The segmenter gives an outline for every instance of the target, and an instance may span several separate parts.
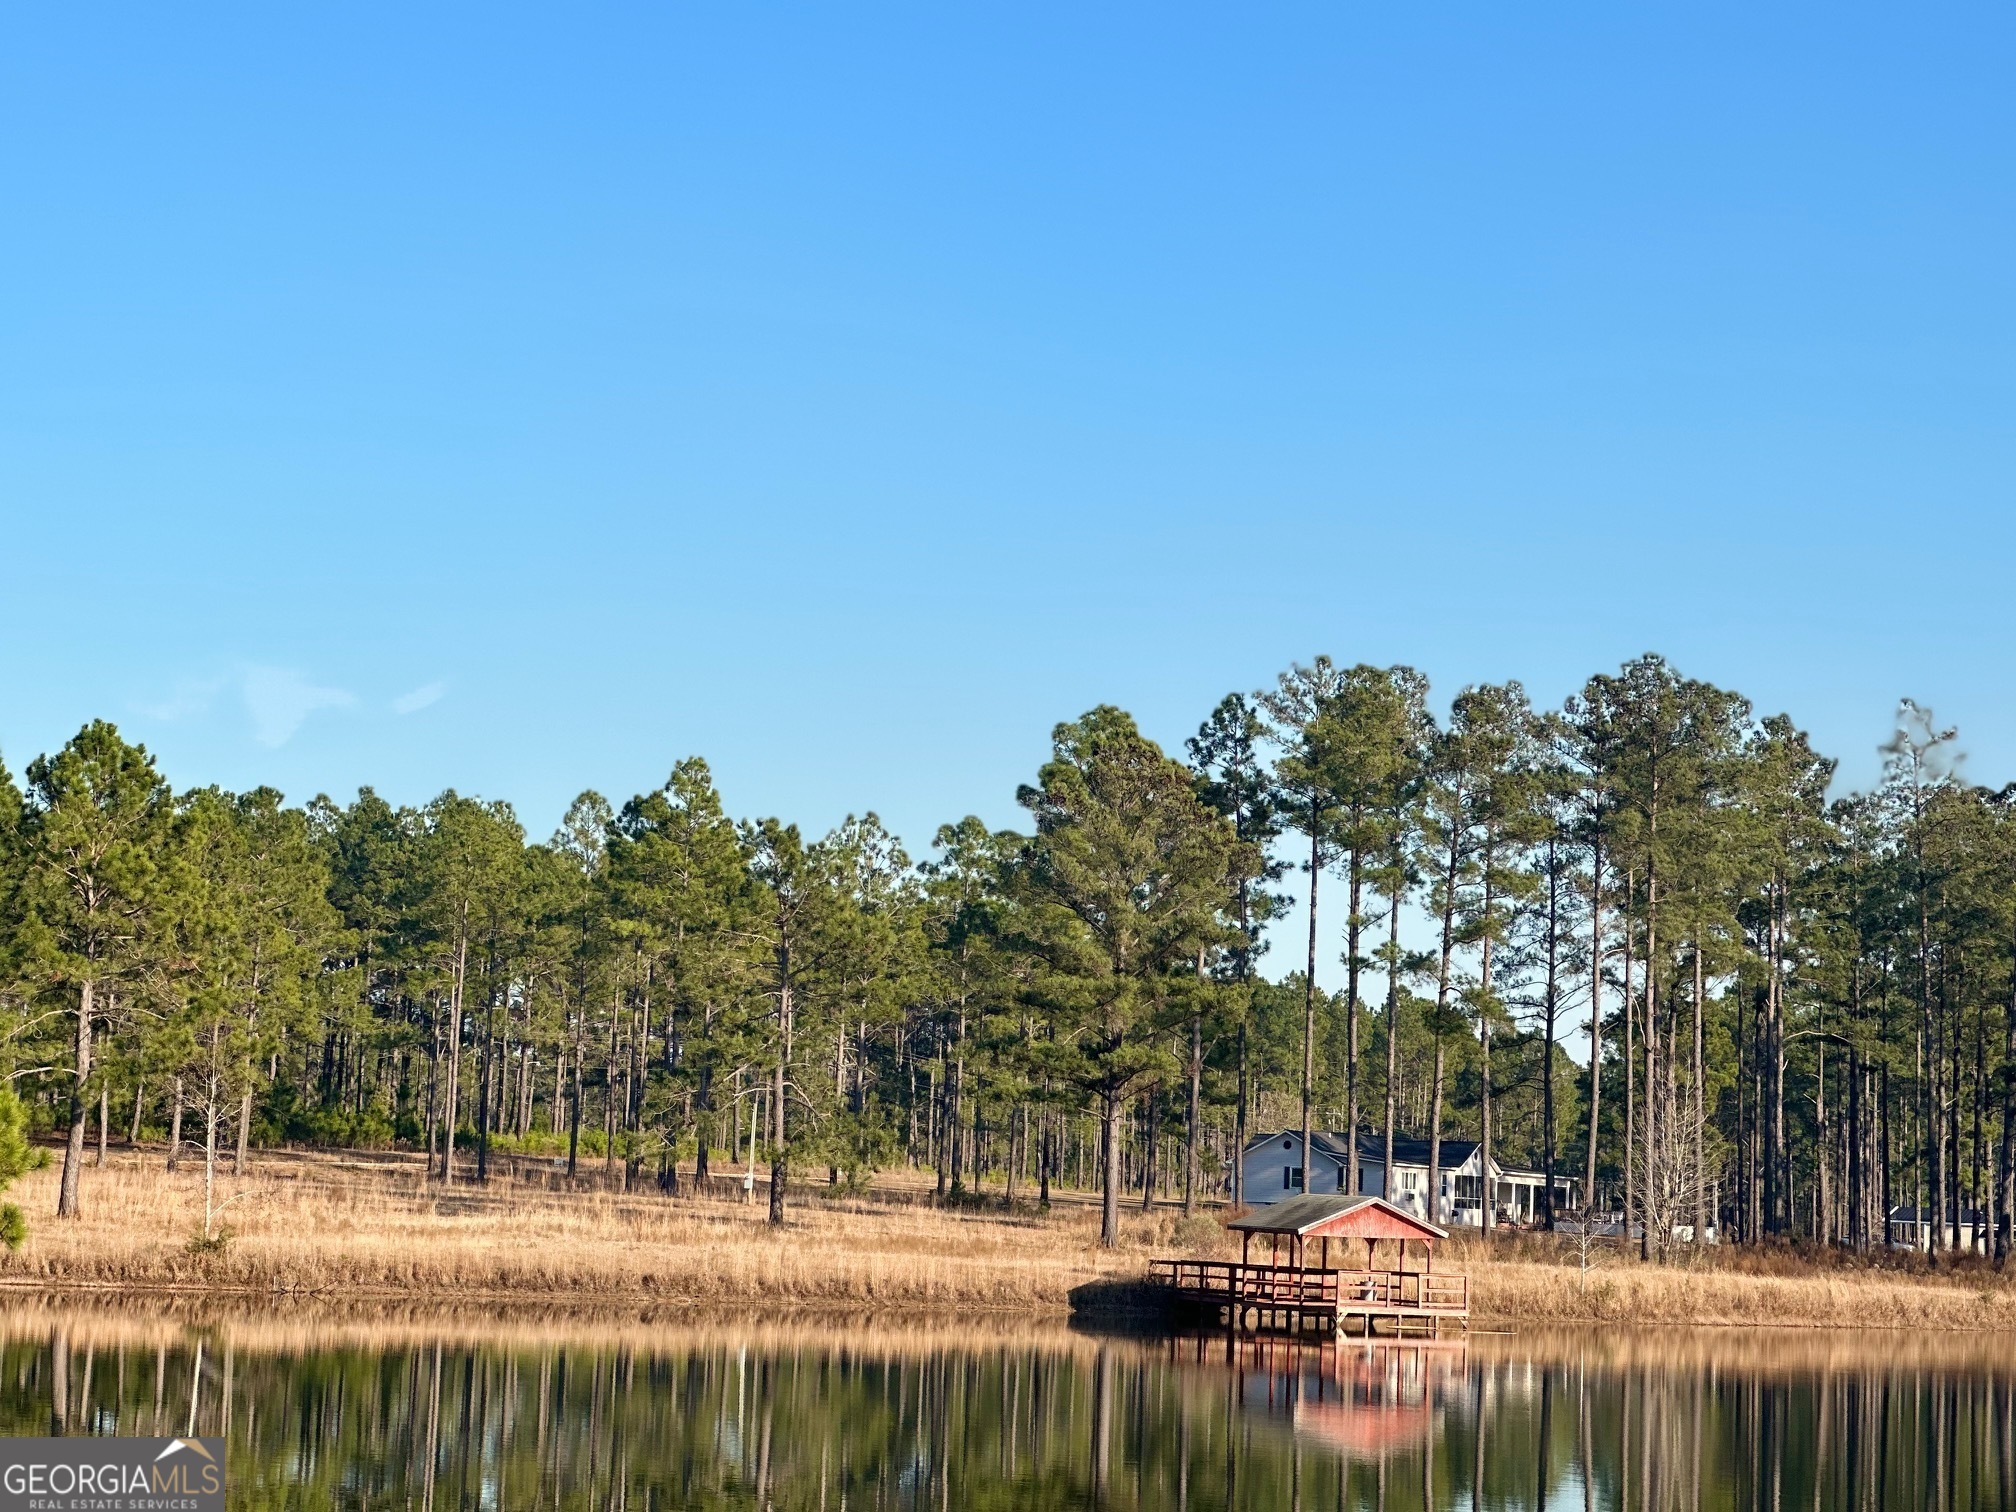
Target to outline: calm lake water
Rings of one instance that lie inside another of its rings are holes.
[[[911,1325],[759,1322],[695,1329],[670,1316],[619,1324],[472,1317],[131,1315],[19,1308],[0,1314],[1,1429],[10,1434],[221,1433],[229,1443],[230,1504],[245,1508],[999,1509],[1670,1508],[2011,1509],[2016,1431],[2016,1351],[2006,1339],[1914,1340],[1890,1335],[1652,1332],[1472,1336],[1467,1342],[1313,1346],[1206,1338],[1140,1339],[942,1320]]]

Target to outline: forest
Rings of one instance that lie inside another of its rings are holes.
[[[1440,711],[1416,671],[1315,660],[1217,704],[1176,754],[1106,705],[1054,729],[1051,756],[1016,795],[1027,821],[1012,831],[961,818],[914,860],[870,811],[814,839],[780,818],[736,819],[700,758],[620,805],[585,791],[550,838],[531,842],[509,804],[449,792],[411,809],[363,788],[350,802],[172,786],[148,753],[102,721],[0,782],[0,1063],[12,1122],[60,1150],[58,1217],[79,1212],[110,1139],[164,1141],[168,1163],[201,1162],[208,1185],[275,1144],[424,1150],[432,1180],[484,1183],[499,1160],[537,1158],[570,1180],[682,1194],[761,1179],[773,1222],[821,1189],[856,1190],[899,1166],[932,1173],[942,1202],[1048,1203],[1054,1190],[1097,1191],[1109,1245],[1124,1202],[1241,1202],[1238,1153],[1256,1131],[1302,1128],[1481,1142],[1502,1160],[1574,1177],[1580,1211],[1611,1214],[1648,1258],[1665,1259],[1695,1240],[1881,1248],[1892,1208],[1934,1213],[1934,1259],[1982,1222],[1999,1263],[2016,1209],[2016,794],[1964,780],[1954,732],[1904,701],[1873,792],[1835,794],[1835,767],[1791,721],[1645,655],[1544,710],[1515,682],[1464,688]]]

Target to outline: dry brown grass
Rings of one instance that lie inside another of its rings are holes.
[[[871,1198],[830,1200],[808,1186],[781,1233],[767,1225],[762,1201],[555,1190],[505,1175],[483,1189],[429,1185],[413,1157],[261,1154],[244,1182],[222,1181],[225,1193],[245,1193],[227,1212],[232,1239],[220,1253],[191,1253],[187,1241],[201,1229],[200,1171],[163,1173],[158,1153],[114,1151],[108,1167],[84,1172],[84,1217],[59,1223],[53,1216],[56,1170],[31,1174],[9,1195],[27,1211],[31,1235],[21,1252],[0,1260],[0,1287],[40,1293],[281,1294],[298,1298],[590,1309],[663,1317],[700,1302],[769,1308],[986,1310],[1058,1315],[1078,1285],[1140,1277],[1150,1256],[1213,1247],[1171,1209],[1126,1213],[1120,1250],[1098,1250],[1093,1206],[1065,1200],[1050,1214],[938,1209],[923,1202],[928,1178],[891,1177]],[[1837,1266],[1796,1254],[1716,1254],[1696,1266],[1646,1266],[1613,1251],[1585,1276],[1564,1248],[1533,1237],[1499,1243],[1457,1242],[1436,1264],[1469,1272],[1480,1326],[1609,1323],[1971,1330],[2016,1330],[2016,1288],[1981,1266],[1937,1274]]]
[[[226,1193],[244,1193],[225,1216],[233,1236],[221,1253],[191,1253],[187,1242],[202,1228],[200,1172],[165,1174],[154,1154],[115,1152],[107,1168],[84,1171],[82,1218],[54,1219],[55,1170],[34,1173],[12,1193],[30,1218],[24,1249],[0,1263],[0,1282],[56,1289],[227,1291],[338,1296],[499,1298],[517,1302],[726,1300],[738,1303],[1060,1309],[1079,1283],[1138,1273],[1173,1224],[1170,1215],[1131,1216],[1121,1251],[1100,1252],[1091,1210],[1075,1205],[1042,1218],[985,1211],[943,1211],[908,1202],[828,1200],[808,1189],[782,1232],[769,1227],[762,1202],[619,1194],[592,1190],[554,1192],[504,1177],[483,1188],[428,1185],[411,1158],[261,1155],[243,1182],[223,1182]]]
[[[1768,1276],[1712,1267],[1651,1266],[1620,1258],[1584,1276],[1571,1266],[1473,1256],[1463,1266],[1472,1276],[1473,1311],[1481,1318],[1528,1324],[1557,1323],[1666,1324],[1941,1330],[2016,1330],[2016,1289],[2000,1280],[1824,1269],[1807,1275]]]

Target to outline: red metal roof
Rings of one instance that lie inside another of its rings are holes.
[[[1228,1228],[1240,1232],[1295,1235],[1306,1238],[1352,1238],[1431,1241],[1448,1237],[1446,1231],[1410,1214],[1379,1196],[1307,1194],[1257,1209],[1230,1221]]]

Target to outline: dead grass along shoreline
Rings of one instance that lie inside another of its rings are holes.
[[[120,1149],[84,1175],[82,1218],[56,1221],[54,1168],[24,1176],[11,1195],[30,1216],[23,1250],[0,1260],[0,1287],[17,1294],[228,1294],[371,1300],[456,1299],[508,1306],[689,1307],[957,1310],[1061,1316],[1075,1287],[1142,1276],[1149,1257],[1179,1251],[1176,1208],[1127,1211],[1119,1250],[1099,1249],[1095,1207],[1079,1193],[1063,1197],[1046,1216],[982,1203],[946,1209],[929,1203],[929,1175],[898,1174],[863,1196],[804,1188],[783,1231],[768,1226],[763,1204],[720,1197],[562,1188],[508,1166],[485,1188],[428,1183],[415,1156],[263,1151],[234,1190],[248,1193],[231,1211],[232,1240],[218,1253],[191,1254],[186,1240],[201,1227],[200,1168],[165,1173],[158,1151]],[[1534,1235],[1499,1240],[1457,1239],[1437,1262],[1470,1273],[1476,1319],[1530,1326],[1586,1323],[2016,1331],[2016,1285],[1982,1265],[1932,1272],[1816,1261],[1792,1251],[1716,1253],[1696,1265],[1649,1266],[1613,1253],[1585,1275],[1567,1252]]]

